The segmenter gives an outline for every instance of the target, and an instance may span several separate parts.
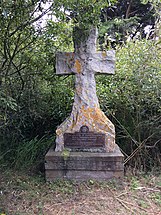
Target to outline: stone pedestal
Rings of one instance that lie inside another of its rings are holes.
[[[51,148],[48,152],[45,157],[45,161],[46,179],[48,181],[53,181],[57,179],[63,179],[81,181],[90,180],[88,179],[97,180],[105,180],[113,178],[120,178],[124,176],[123,156],[118,147],[117,147],[115,151],[110,153],[90,152],[70,152],[66,154],[62,152],[56,152]]]

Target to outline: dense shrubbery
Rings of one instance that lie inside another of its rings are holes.
[[[118,48],[116,54],[117,58],[116,65],[116,75],[111,77],[98,77],[98,90],[102,108],[107,114],[112,115],[112,118],[116,126],[117,136],[117,142],[123,150],[125,155],[125,164],[130,160],[132,165],[136,165],[145,169],[151,168],[155,165],[160,165],[160,160],[159,158],[161,150],[160,144],[161,140],[161,97],[161,69],[160,60],[161,56],[160,51],[160,45],[153,41],[142,40],[142,41],[129,42],[124,46]],[[134,159],[130,159],[134,157]]]
[[[16,166],[20,166],[17,162],[26,162],[26,164],[30,163],[30,159],[35,162],[35,158],[42,159],[42,156],[54,141],[55,135],[55,131],[56,127],[64,120],[67,114],[69,114],[71,108],[73,96],[73,83],[72,78],[65,79],[64,81],[62,77],[55,77],[51,80],[47,81],[43,79],[39,80],[40,81],[36,80],[36,86],[32,90],[28,88],[24,90],[24,92],[19,101],[12,99],[11,102],[11,107],[6,107],[6,103],[1,103],[1,116],[4,116],[1,120],[0,145],[0,161],[5,162],[12,164],[16,164]],[[39,148],[37,143],[40,143]],[[23,157],[22,161],[19,160]],[[15,106],[17,108],[11,108]],[[46,150],[44,146],[44,145],[46,145]],[[31,157],[29,158],[29,153]],[[9,98],[5,98],[6,100]],[[37,152],[38,147],[39,149]]]

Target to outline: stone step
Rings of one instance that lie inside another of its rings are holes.
[[[114,178],[119,178],[123,177],[124,173],[123,156],[118,147],[117,146],[115,152],[108,153],[104,153],[96,152],[97,153],[89,152],[69,152],[67,156],[62,152],[56,152],[51,148],[48,152],[45,157],[45,162],[46,180],[49,181],[53,181],[57,179],[67,179],[71,180],[82,181],[91,179],[96,180],[104,180]]]

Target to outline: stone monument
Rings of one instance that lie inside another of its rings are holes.
[[[107,118],[105,114],[101,111],[96,93],[96,89],[95,74],[114,74],[115,59],[115,55],[114,51],[100,52],[96,52],[97,29],[95,28],[88,31],[83,31],[79,28],[75,28],[73,37],[74,45],[74,53],[68,52],[65,53],[59,52],[56,57],[56,74],[61,75],[67,75],[71,74],[75,75],[75,93],[74,102],[70,116],[56,129],[56,147],[55,151],[51,148],[45,157],[45,161],[46,179],[50,181],[60,178],[64,179],[85,180],[92,179],[103,180],[115,177],[119,177],[123,176],[123,156],[115,142],[115,128],[111,121]]]

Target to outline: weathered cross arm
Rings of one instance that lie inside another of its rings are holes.
[[[115,73],[114,68],[115,70],[115,52],[112,50],[104,52],[102,52],[92,53],[88,60],[89,61],[88,66],[87,66],[89,70],[94,72],[96,74],[113,74]]]
[[[86,68],[87,69],[94,72],[96,74],[114,74],[115,62],[115,52],[112,50],[104,52],[89,53],[91,54],[87,56],[89,57],[88,58]],[[79,56],[77,54],[70,52],[58,52],[56,56],[56,74],[61,75],[63,75],[76,74],[78,71],[80,67],[80,71],[81,69],[82,65],[81,61],[83,60],[79,60]]]

